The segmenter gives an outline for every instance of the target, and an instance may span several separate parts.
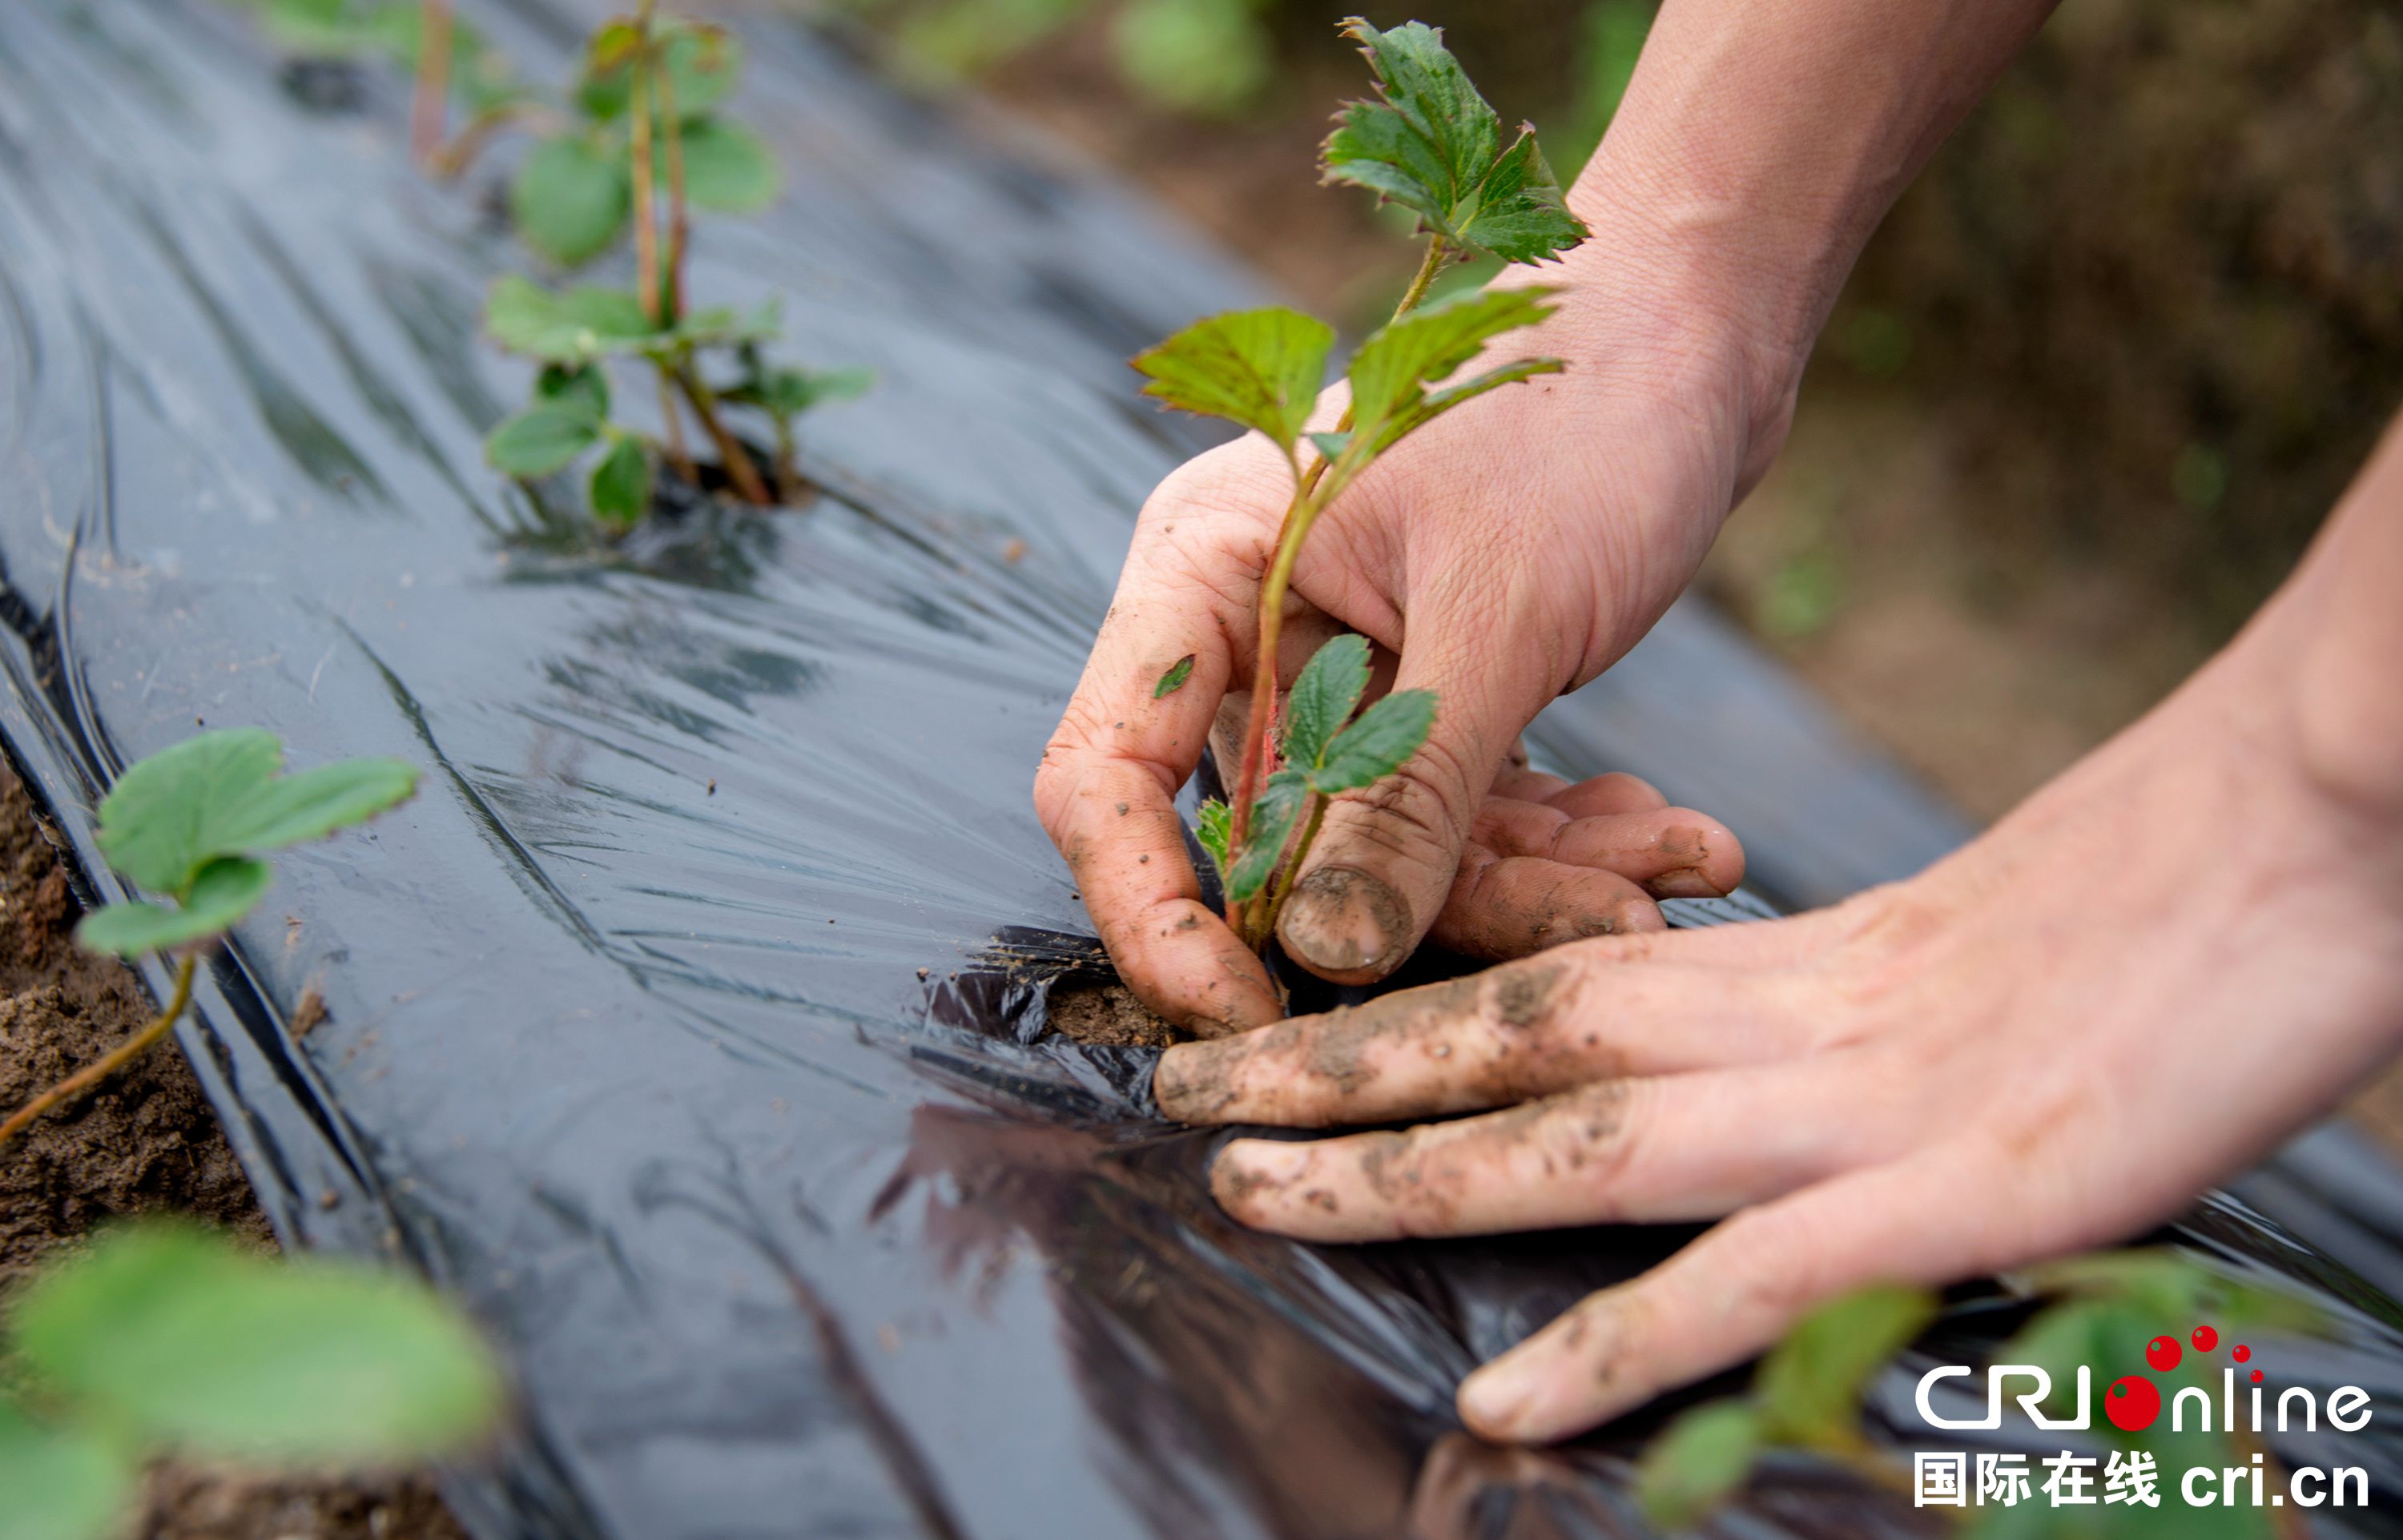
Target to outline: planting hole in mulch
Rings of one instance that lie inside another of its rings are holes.
[[[107,1221],[138,1214],[186,1214],[271,1250],[273,1239],[195,1077],[178,1050],[161,1047],[81,1101],[37,1121],[0,1154],[0,1297],[39,1265]],[[70,935],[79,912],[63,871],[17,777],[0,769],[0,1108],[10,1109],[106,1052],[148,1021],[155,1008],[123,964],[76,949]],[[149,1540],[465,1540],[429,1481],[418,1477],[348,1480],[266,1479],[170,1464],[149,1472],[137,1533]]]
[[[1055,987],[1049,998],[1047,1020],[1052,1030],[1086,1045],[1166,1047],[1187,1036],[1137,1000],[1123,984],[1079,981]]]

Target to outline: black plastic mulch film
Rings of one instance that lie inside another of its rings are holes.
[[[979,111],[908,104],[791,19],[754,11],[742,115],[779,145],[789,187],[772,216],[702,226],[694,291],[740,303],[779,291],[806,359],[873,366],[875,393],[805,422],[807,466],[831,490],[805,511],[690,515],[608,550],[485,467],[479,438],[527,377],[476,335],[484,285],[524,262],[492,211],[507,156],[444,187],[405,162],[406,84],[383,71],[291,70],[238,7],[206,0],[13,0],[0,22],[0,528],[7,748],[92,875],[91,805],[120,767],[208,725],[271,728],[303,764],[360,752],[406,756],[429,772],[420,798],[363,834],[284,857],[275,893],[210,974],[184,1041],[280,1231],[294,1244],[404,1256],[463,1297],[508,1353],[522,1410],[499,1458],[446,1484],[479,1536],[1576,1536],[1639,1533],[1624,1479],[1654,1415],[1557,1452],[1494,1451],[1464,1437],[1449,1408],[1458,1376],[1572,1300],[1667,1255],[1688,1230],[1623,1228],[1458,1243],[1315,1250],[1233,1228],[1210,1203],[1201,1173],[1217,1137],[1165,1126],[1146,1103],[1147,1054],[1039,1037],[1050,982],[1094,964],[1086,919],[1027,805],[1032,767],[1079,667],[1143,494],[1199,438],[1137,399],[1124,356],[1194,316],[1260,298],[1249,281],[1145,208]],[[1767,895],[1813,903],[1917,867],[1962,833],[1923,793],[1854,747],[1709,614],[1686,605],[1624,667],[1549,715],[1533,739],[1561,770],[1634,769],[1743,831]],[[2396,1199],[2382,1163],[2325,1132],[2195,1213],[2185,1240],[2337,1303],[2351,1337],[2299,1373],[2403,1391]],[[1800,1462],[1780,1465],[1725,1522],[1730,1534],[1907,1533],[1914,1516]],[[531,78],[559,78],[593,7],[500,0],[466,8]],[[2002,1297],[1970,1289],[1930,1341],[1949,1357],[1983,1352],[2016,1317]],[[2385,1421],[2340,1450],[2388,1503],[2403,1487],[2403,1450]],[[1900,1371],[1879,1386],[1881,1437],[1916,1424]],[[331,1017],[296,1044],[283,1023],[313,984]]]

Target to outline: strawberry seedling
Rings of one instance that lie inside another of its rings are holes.
[[[691,207],[727,214],[757,214],[775,201],[782,177],[773,151],[755,132],[718,112],[740,84],[744,56],[739,39],[716,25],[643,12],[606,23],[590,38],[563,107],[549,107],[527,98],[477,116],[443,157],[444,170],[462,169],[492,133],[513,122],[534,126],[539,135],[511,181],[508,202],[519,234],[537,253],[563,268],[578,268],[618,243],[631,229],[643,241],[636,194],[645,176],[657,185],[674,180]]]
[[[75,935],[85,950],[128,958],[179,953],[169,1004],[144,1030],[101,1060],[36,1096],[0,1124],[2,1145],[42,1115],[85,1093],[164,1039],[189,1003],[197,954],[256,907],[273,879],[260,853],[317,839],[397,805],[414,792],[418,771],[405,761],[381,757],[348,760],[289,775],[282,774],[283,748],[275,736],[258,728],[207,732],[152,756],[128,770],[101,805],[98,841],[113,869],[170,902],[119,901],[86,915]]]
[[[462,1450],[491,1430],[504,1403],[501,1377],[471,1325],[423,1284],[352,1264],[314,1258],[280,1263],[188,1224],[148,1220],[104,1234],[90,1249],[46,1269],[12,1298],[0,1354],[21,1382],[0,1388],[0,1533],[24,1540],[104,1540],[127,1528],[147,1463],[168,1454],[266,1472],[356,1470],[424,1461]]]
[[[793,419],[813,405],[859,394],[868,382],[863,370],[812,371],[769,365],[761,347],[780,333],[773,304],[748,312],[687,304],[689,206],[760,207],[775,194],[774,163],[757,138],[709,115],[730,89],[740,56],[734,39],[718,29],[657,16],[649,0],[633,16],[606,22],[589,39],[577,100],[589,121],[585,130],[539,145],[520,174],[512,201],[529,242],[571,266],[614,243],[631,218],[637,265],[632,291],[589,285],[552,292],[515,275],[493,285],[484,326],[498,346],[543,364],[530,404],[497,425],[487,438],[488,458],[502,471],[524,480],[558,473],[597,450],[585,481],[593,515],[616,530],[632,526],[648,511],[660,461],[697,486],[701,475],[686,445],[678,400],[712,443],[726,479],[744,500],[761,507],[796,494]],[[653,370],[665,437],[663,444],[613,419],[606,360],[633,357]],[[766,468],[727,423],[729,408],[764,419],[773,446]],[[730,381],[713,380],[709,358],[730,353],[737,372]]]
[[[1379,99],[1346,105],[1322,153],[1326,178],[1368,188],[1415,213],[1426,242],[1421,264],[1393,319],[1360,344],[1347,369],[1352,399],[1331,432],[1306,432],[1335,339],[1326,323],[1279,306],[1200,321],[1133,360],[1150,394],[1173,407],[1226,419],[1265,435],[1285,456],[1294,489],[1258,598],[1256,674],[1230,805],[1202,812],[1202,839],[1221,870],[1229,923],[1255,949],[1264,945],[1334,796],[1366,787],[1398,770],[1426,741],[1438,702],[1424,690],[1391,694],[1354,718],[1368,680],[1368,646],[1356,636],[1325,645],[1296,682],[1281,742],[1270,743],[1282,610],[1296,559],[1313,524],[1373,461],[1414,431],[1486,391],[1563,368],[1558,358],[1519,358],[1448,386],[1442,383],[1499,337],[1550,315],[1552,288],[1525,284],[1424,303],[1429,285],[1449,262],[1479,252],[1527,264],[1552,257],[1584,238],[1528,128],[1506,146],[1499,118],[1442,44],[1440,31],[1414,21],[1384,32],[1355,17],[1343,24],[1371,64]],[[1184,659],[1154,686],[1155,699],[1180,687],[1192,666]]]

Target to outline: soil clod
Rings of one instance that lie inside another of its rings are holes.
[[[1186,1035],[1137,1000],[1122,984],[1079,983],[1063,984],[1050,992],[1047,1016],[1052,1029],[1078,1042],[1097,1046],[1132,1046],[1164,1047],[1183,1040]]]

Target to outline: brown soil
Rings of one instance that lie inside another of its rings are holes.
[[[421,1478],[357,1479],[338,1483],[306,1480],[263,1480],[169,1465],[152,1471],[146,1485],[143,1540],[466,1540],[430,1483]]]
[[[169,1212],[193,1215],[265,1247],[274,1244],[268,1227],[185,1059],[163,1047],[149,1054],[82,1101],[42,1118],[0,1153],[0,1292],[101,1223],[131,1214]],[[14,1108],[123,1040],[150,1018],[154,1007],[126,966],[78,950],[68,935],[78,911],[54,851],[16,777],[0,769],[0,1108]],[[267,1481],[168,1464],[150,1473],[139,1533],[156,1540],[283,1540],[305,1534],[333,1540],[465,1540],[424,1478]]]
[[[1182,1040],[1185,1035],[1144,1006],[1122,984],[1077,983],[1056,988],[1049,996],[1048,1019],[1054,1030],[1080,1043],[1102,1046],[1134,1046],[1162,1047]]]

